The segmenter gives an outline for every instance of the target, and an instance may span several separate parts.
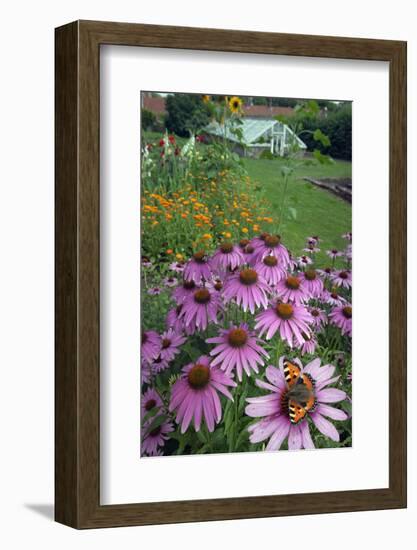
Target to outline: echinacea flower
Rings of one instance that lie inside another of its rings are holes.
[[[348,303],[342,306],[335,307],[329,315],[329,320],[336,326],[340,328],[343,335],[347,334],[348,336],[352,336],[352,305]]]
[[[316,243],[310,242],[309,242],[306,247],[302,250],[310,254],[314,254],[320,252],[320,250],[316,245]]]
[[[326,253],[330,258],[334,260],[339,257],[343,256],[343,252],[339,251],[336,249],[330,249],[332,250],[328,250]]]
[[[186,341],[186,338],[180,334],[176,332],[171,328],[161,334],[161,351],[160,353],[162,360],[168,361],[172,361],[176,355],[180,353],[179,347]]]
[[[151,362],[152,373],[157,374],[165,370],[169,367],[169,360],[163,358],[161,354],[161,353]]]
[[[189,259],[185,266],[183,274],[185,280],[191,280],[198,284],[199,284],[203,281],[208,281],[212,278],[212,274],[209,265],[209,259],[205,251],[198,251]]]
[[[153,264],[152,263],[148,258],[144,257],[143,257],[141,261],[143,267],[148,268],[152,267]]]
[[[241,251],[239,247],[228,241],[224,241],[226,242],[221,243],[219,247],[213,255],[210,261],[211,267],[216,270],[226,271],[229,267],[232,271],[241,265],[243,260],[243,256]]]
[[[334,272],[333,272],[330,278],[333,285],[339,287],[348,289],[352,287],[352,274],[350,270],[338,270]]]
[[[141,339],[141,352],[142,360],[150,363],[157,357],[160,352],[161,346],[161,339],[158,333],[154,331],[151,330],[147,331],[143,331]]]
[[[334,268],[330,267],[326,267],[322,269],[317,269],[317,271],[321,277],[325,280],[329,278],[331,278],[330,277],[334,270]]]
[[[197,288],[199,288],[193,280],[183,280],[181,284],[173,291],[172,296],[178,304],[183,303],[186,298],[194,293]]]
[[[264,239],[260,239],[255,247],[256,249],[256,259],[259,261],[263,259],[267,255],[272,255],[276,257],[280,262],[283,267],[287,267],[290,262],[289,253],[287,249],[281,242],[281,237],[278,235],[267,235]],[[255,241],[253,239],[252,243]]]
[[[229,302],[234,299],[239,307],[241,305],[244,311],[249,310],[253,315],[256,307],[262,307],[266,308],[268,303],[267,293],[270,292],[270,288],[263,277],[259,274],[257,270],[253,268],[244,268],[238,272],[229,276],[225,282],[223,295],[225,302]]]
[[[267,284],[274,286],[285,276],[285,271],[281,265],[276,257],[272,255],[268,255],[263,258],[263,260],[255,265],[255,268],[259,275],[264,278]]]
[[[284,303],[278,300],[272,303],[270,307],[266,311],[259,313],[256,317],[256,321],[255,330],[260,330],[260,337],[266,332],[266,339],[270,340],[278,330],[282,340],[286,340],[288,344],[292,349],[294,338],[301,346],[305,341],[303,334],[310,336],[310,330],[308,324],[312,322],[312,318],[306,307],[292,303]]]
[[[221,306],[222,308],[220,295],[207,287],[203,287],[197,289],[185,299],[180,316],[184,321],[185,327],[193,323],[194,323],[197,329],[201,330],[205,330],[209,322],[217,323],[217,314]]]
[[[164,278],[163,282],[165,286],[169,287],[173,287],[177,286],[178,282],[178,279],[170,276],[171,277],[168,277]]]
[[[306,354],[313,354],[315,351],[318,343],[316,338],[312,333],[308,336],[305,334],[303,334],[305,341],[300,347],[300,352],[302,356]]]
[[[311,326],[317,330],[319,330],[323,328],[323,327],[327,322],[327,316],[324,310],[321,309],[317,307],[311,306],[309,309],[310,315],[311,313],[312,319]]]
[[[304,283],[304,286],[313,298],[318,298],[322,294],[324,287],[323,282],[320,278],[316,270],[312,269],[308,269],[298,275]]]
[[[278,282],[276,287],[276,291],[281,301],[286,302],[293,302],[299,305],[307,301],[311,298],[311,294],[306,284],[305,280],[300,277],[302,276],[292,275],[288,275]]]
[[[152,373],[152,368],[150,363],[142,360],[141,363],[140,376],[141,374],[141,384],[150,384],[152,379],[153,371]]]
[[[147,291],[149,295],[153,295],[155,296],[161,294],[162,290],[160,287],[155,287],[148,289],[148,291]]]
[[[219,336],[207,339],[206,342],[212,344],[217,344],[215,348],[210,352],[210,356],[217,356],[212,361],[212,366],[220,365],[218,366],[229,375],[236,369],[237,375],[240,382],[242,378],[243,369],[249,377],[252,369],[258,374],[258,365],[264,366],[263,357],[269,358],[268,353],[258,344],[258,340],[254,332],[249,329],[247,323],[243,323],[238,326],[233,326],[229,329],[220,329]]]
[[[171,328],[177,333],[183,332],[188,335],[191,335],[195,333],[196,329],[195,323],[192,322],[185,326],[183,318],[181,317],[182,305],[181,303],[177,307],[170,309],[166,317],[165,323],[167,328]]]
[[[142,455],[155,456],[160,455],[160,448],[164,446],[166,442],[169,438],[168,434],[174,430],[173,424],[168,420],[161,421],[162,423],[151,429],[154,421],[154,417],[143,427],[142,448]]]
[[[200,431],[201,423],[204,416],[205,423],[209,432],[213,432],[215,425],[220,422],[222,414],[221,404],[218,391],[233,401],[233,399],[227,387],[235,387],[236,383],[225,373],[221,369],[210,364],[210,358],[202,355],[195,363],[190,363],[183,368],[181,378],[173,384],[169,409],[170,413],[176,410],[176,422],[181,425],[181,434],[187,430],[193,419],[196,432]]]
[[[155,408],[160,409],[163,407],[163,402],[160,396],[156,390],[152,388],[148,388],[146,392],[141,396],[141,408],[142,418],[152,410]]]
[[[184,263],[180,262],[174,262],[169,265],[170,270],[174,271],[178,273],[182,273],[184,271],[185,265]]]
[[[320,298],[321,301],[326,303],[332,306],[339,306],[343,305],[347,301],[343,296],[339,295],[338,291],[335,287],[330,290],[332,291],[324,290]]]
[[[338,377],[333,377],[336,368],[331,365],[320,366],[322,362],[318,357],[304,367],[298,359],[291,360],[291,366],[282,356],[279,361],[279,367],[269,366],[266,370],[267,382],[256,380],[257,386],[273,393],[247,399],[248,404],[244,412],[249,416],[262,419],[248,427],[250,443],[258,443],[269,439],[265,451],[279,450],[285,439],[288,439],[288,450],[311,449],[315,448],[310,432],[309,421],[325,436],[334,441],[339,443],[340,437],[335,425],[327,419],[342,421],[348,418],[345,412],[330,405],[342,401],[347,397],[345,392],[337,388],[327,387],[337,381]],[[284,368],[290,368],[293,374],[290,380],[286,379]],[[294,406],[299,407],[294,415]]]
[[[313,260],[309,257],[304,255],[297,258],[297,262],[298,266],[302,268],[311,265],[309,264],[313,264]]]

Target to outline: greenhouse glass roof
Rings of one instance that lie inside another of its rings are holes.
[[[221,137],[226,137],[228,140],[239,143],[241,140],[244,144],[249,145],[256,143],[266,132],[272,130],[276,133],[282,133],[284,126],[285,125],[275,120],[265,119],[256,119],[244,118],[241,125],[237,126],[242,133],[242,140],[231,131],[232,129],[230,126],[225,128],[216,122],[210,124],[206,127],[206,131],[211,134]],[[296,135],[296,139],[302,148],[306,147],[304,143]],[[285,124],[287,133],[293,134],[292,130],[287,126]]]
[[[266,132],[274,127],[275,125],[279,126],[281,125],[277,121],[271,120],[243,119],[242,124],[238,128],[243,132],[242,141],[246,144],[254,143]],[[217,123],[212,123],[207,127],[207,131],[212,134],[223,137],[225,132],[225,137],[230,140],[236,142],[240,142],[237,136],[233,133],[229,127],[224,128]]]

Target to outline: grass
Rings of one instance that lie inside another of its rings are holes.
[[[344,232],[351,231],[351,205],[327,191],[319,188],[302,179],[306,177],[317,178],[342,178],[351,176],[351,162],[336,161],[330,165],[314,165],[304,162],[297,168],[294,177],[289,179],[283,218],[279,227],[284,242],[296,256],[301,255],[307,236],[318,235],[321,240],[321,251],[318,255],[317,260],[319,264],[329,264],[324,252],[330,248],[345,249],[346,241],[340,237]],[[260,189],[270,204],[271,215],[279,216],[283,195],[283,180],[280,172],[281,160],[244,159],[245,166],[250,177],[255,181],[259,182]]]

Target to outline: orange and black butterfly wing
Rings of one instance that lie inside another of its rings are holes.
[[[301,369],[296,365],[285,359],[284,364],[284,373],[285,379],[289,388],[290,388],[296,384],[299,377],[300,377]]]
[[[288,403],[288,409],[290,421],[293,424],[298,424],[301,420],[305,418],[307,412],[306,408],[302,406],[296,401],[292,399],[290,399]]]

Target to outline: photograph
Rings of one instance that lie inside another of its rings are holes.
[[[138,91],[138,131],[141,137],[140,166],[140,256],[137,263],[141,278],[141,352],[138,361],[138,378],[141,418],[138,458],[198,454],[352,448],[352,102],[333,99],[280,97],[278,88],[274,97],[204,94],[163,91]]]

